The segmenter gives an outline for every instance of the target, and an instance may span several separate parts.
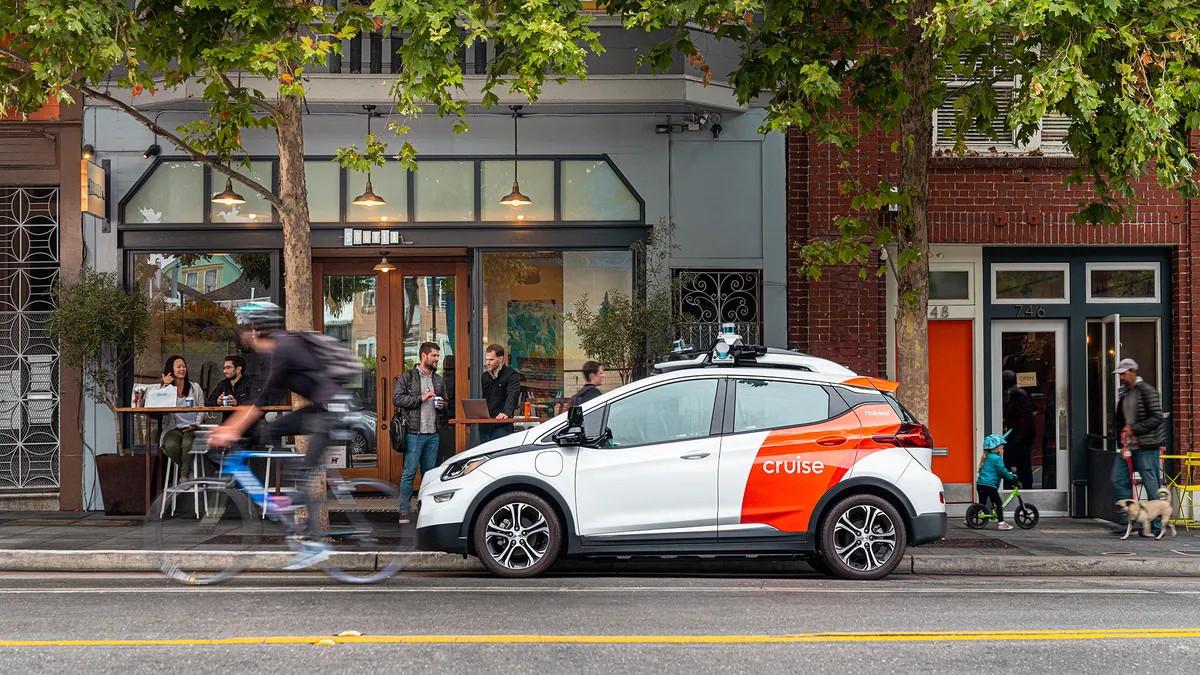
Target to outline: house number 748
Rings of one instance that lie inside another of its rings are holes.
[[[942,319],[949,318],[949,306],[930,306],[929,311],[928,318],[933,319]]]

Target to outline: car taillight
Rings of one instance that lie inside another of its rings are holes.
[[[925,425],[906,423],[901,425],[897,432],[890,435],[878,435],[871,437],[875,442],[884,445],[890,445],[908,448],[933,448],[933,440],[931,434]]]

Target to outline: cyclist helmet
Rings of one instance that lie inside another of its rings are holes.
[[[983,444],[983,449],[986,451],[991,451],[996,449],[1001,446],[1006,444],[1006,439],[1011,430],[1010,430],[1002,435],[992,434],[985,437]]]
[[[274,303],[267,301],[253,301],[238,308],[235,313],[238,326],[256,331],[261,335],[266,335],[273,331],[283,329],[285,322],[281,308]]]

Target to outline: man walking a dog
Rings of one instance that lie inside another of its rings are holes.
[[[1159,448],[1165,444],[1165,427],[1161,410],[1160,396],[1157,389],[1138,376],[1138,364],[1132,359],[1125,358],[1120,361],[1114,373],[1119,375],[1121,384],[1114,417],[1114,431],[1118,439],[1118,451],[1123,453],[1126,448],[1130,451],[1133,469],[1138,473],[1149,497],[1157,495],[1161,486]],[[1114,495],[1118,500],[1129,499],[1133,496],[1129,466],[1122,455],[1114,461],[1111,477],[1114,488]],[[1154,535],[1158,535],[1162,528],[1162,519],[1155,519],[1152,527]],[[1125,525],[1125,514],[1118,516]],[[1125,534],[1125,528],[1121,528],[1118,533]]]

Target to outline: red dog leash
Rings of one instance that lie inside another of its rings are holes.
[[[1139,493],[1134,478],[1134,470],[1131,457],[1131,453],[1128,447],[1127,440],[1122,436],[1123,455],[1128,467],[1130,479],[1132,496],[1134,501],[1140,501]]]

